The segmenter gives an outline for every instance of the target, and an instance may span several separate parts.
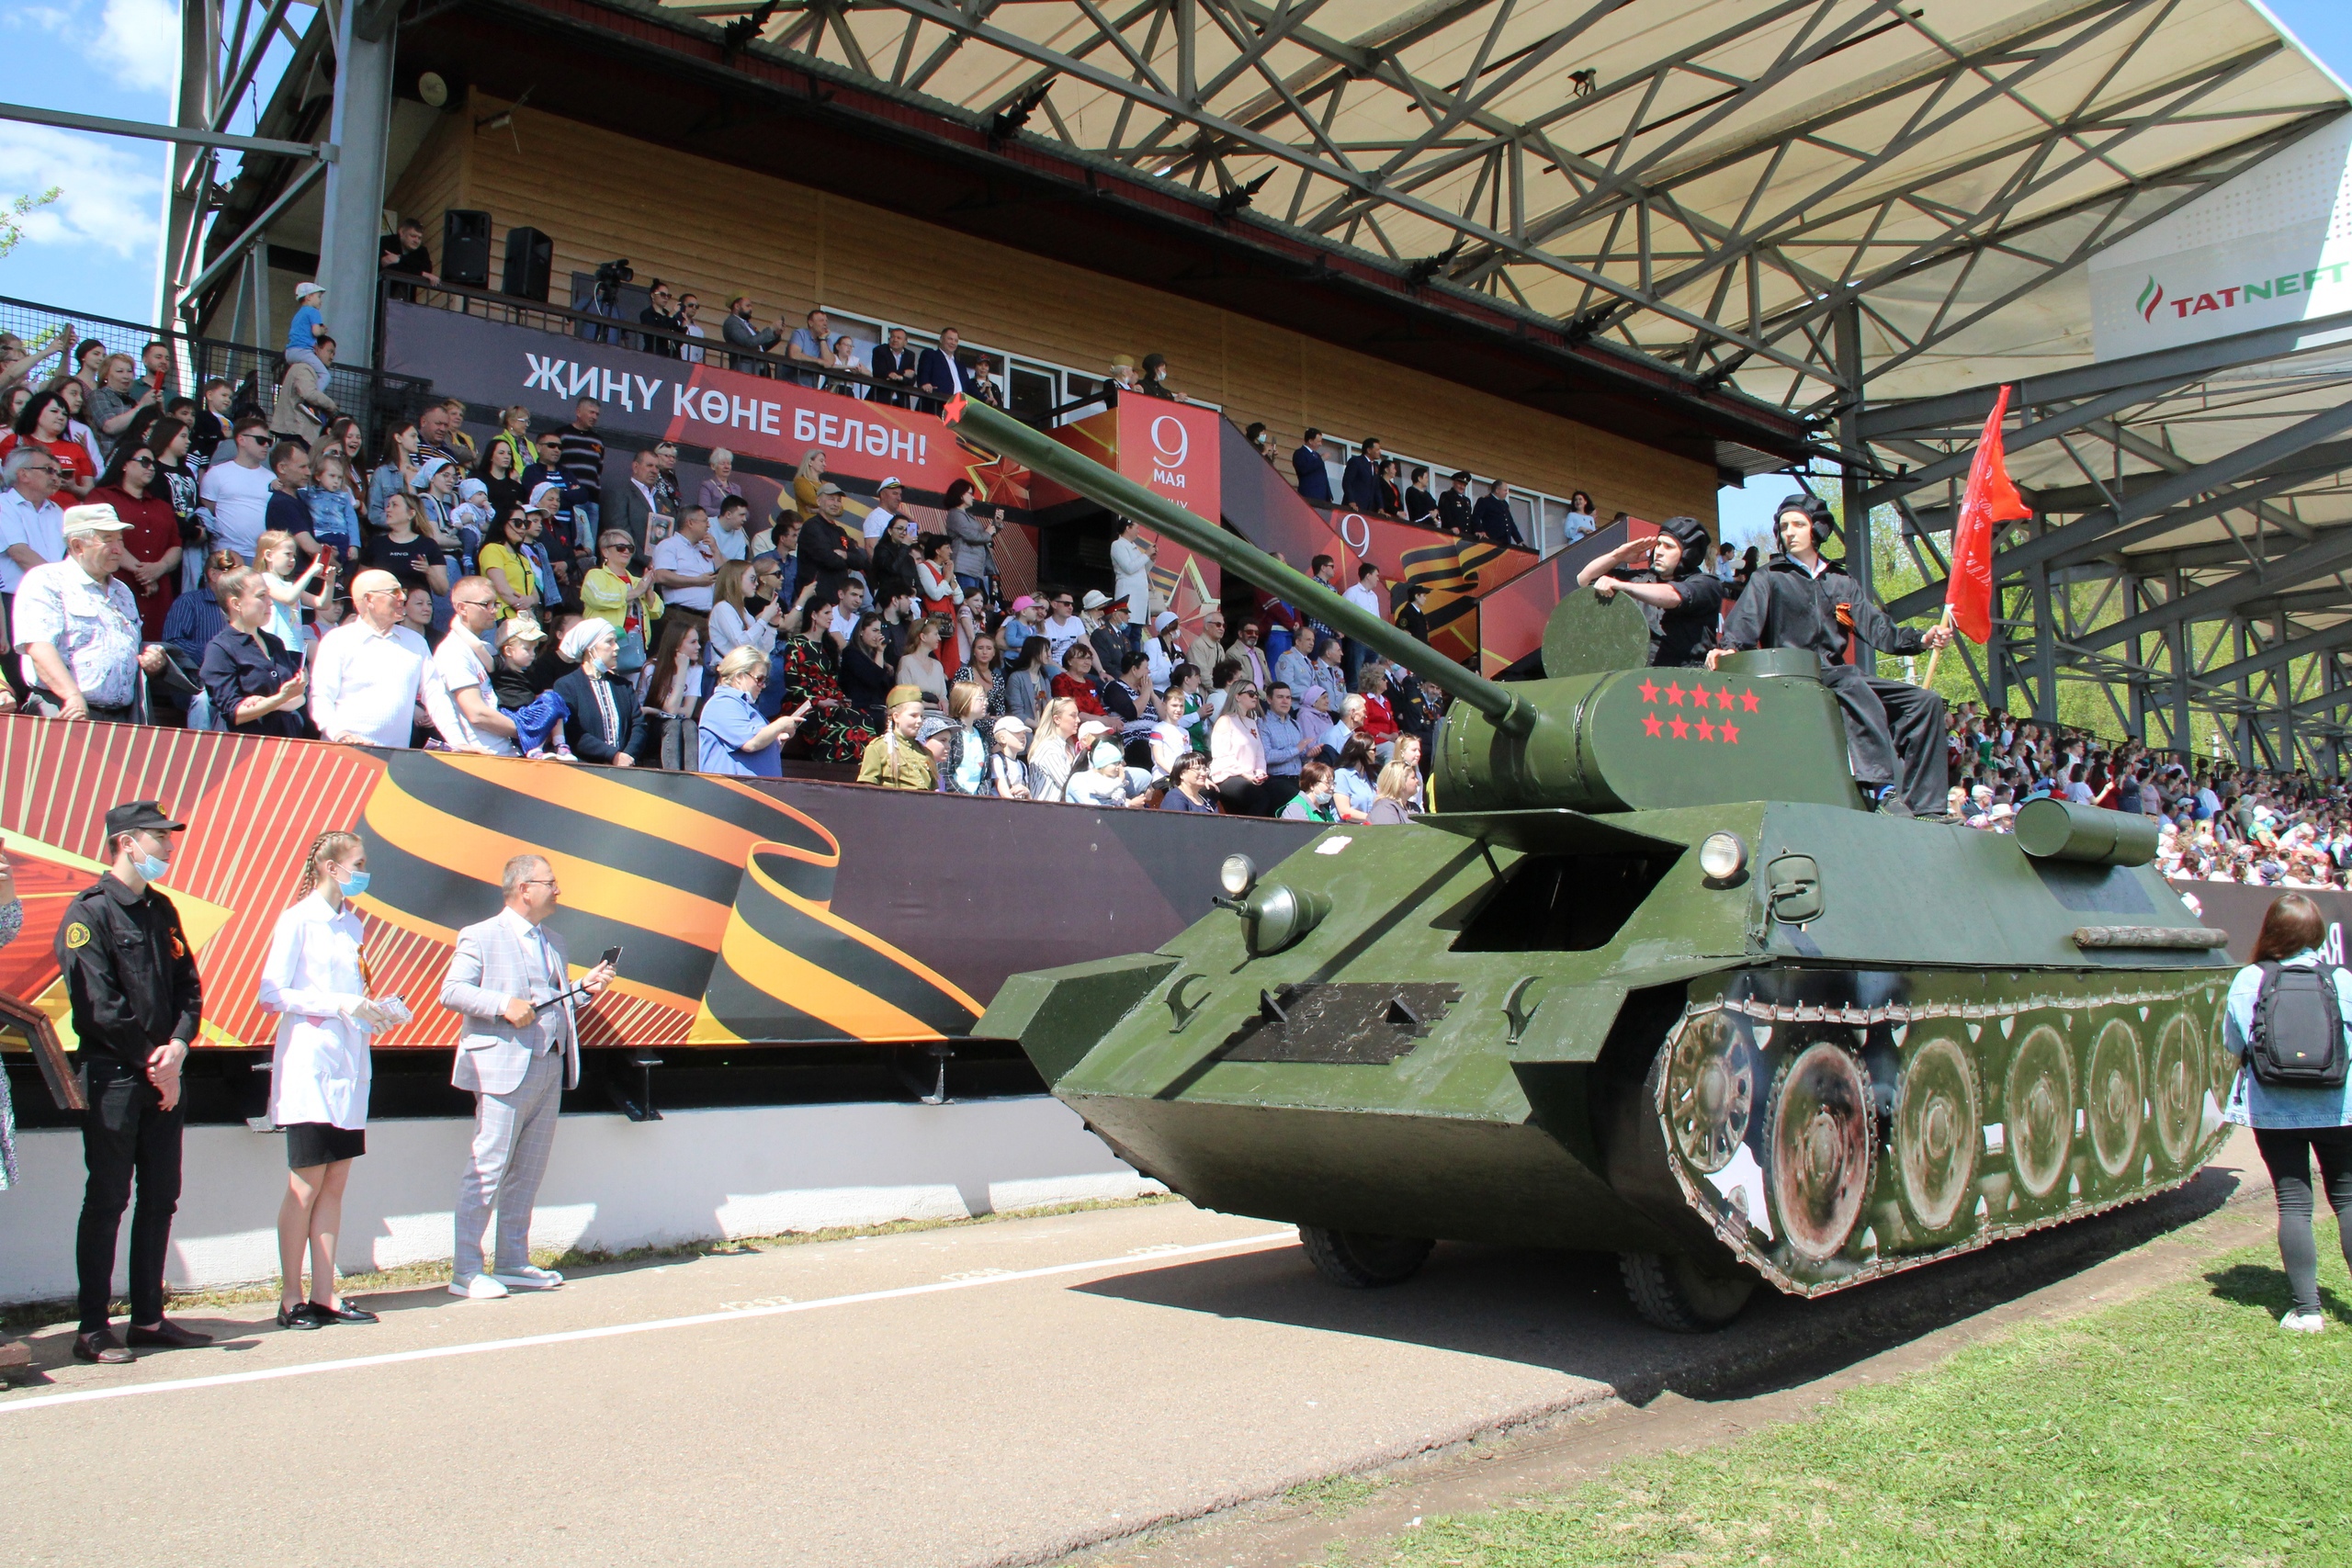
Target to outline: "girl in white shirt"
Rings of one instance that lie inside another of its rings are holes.
[[[352,1159],[363,1154],[371,1076],[369,1043],[372,1033],[406,1021],[409,1011],[397,997],[370,999],[362,951],[365,930],[350,900],[368,886],[366,852],[356,834],[330,829],[315,839],[303,864],[297,903],[278,918],[257,992],[261,1007],[280,1015],[273,1057],[269,1114],[288,1134],[288,1186],[277,1217],[282,1278],[279,1326],[301,1329],[377,1321],[375,1314],[342,1300],[336,1289],[335,1258],[343,1197]],[[312,1264],[310,1292],[303,1292],[302,1266],[306,1249]]]

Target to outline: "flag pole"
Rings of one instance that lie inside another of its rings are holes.
[[[1943,648],[1939,647],[1932,650],[1923,677],[1918,683],[1923,688],[1932,688],[1933,679]],[[1954,623],[1953,612],[1948,601],[1944,608],[1939,624],[1947,633],[1952,630]]]

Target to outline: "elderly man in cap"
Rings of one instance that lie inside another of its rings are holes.
[[[390,572],[368,569],[352,581],[353,615],[320,641],[314,658],[310,711],[320,735],[334,742],[405,748],[412,743],[418,701],[432,655],[423,637],[401,623],[404,596],[399,581]]]
[[[1823,678],[1844,713],[1852,772],[1867,795],[1890,814],[1948,819],[1944,699],[1925,688],[1866,674],[1847,659],[1852,643],[1895,654],[1913,654],[1948,645],[1953,633],[1943,625],[1923,632],[1895,626],[1844,569],[1822,554],[1821,546],[1834,537],[1834,520],[1826,502],[1806,492],[1787,496],[1775,513],[1775,525],[1783,549],[1754,576],[1724,626],[1723,649],[1706,655],[1712,669],[1724,650],[1784,647],[1815,653]]]
[[[143,721],[140,674],[159,672],[164,661],[160,645],[142,645],[139,609],[128,586],[113,575],[123,563],[120,537],[127,528],[110,504],[76,505],[62,513],[66,558],[28,570],[19,582],[15,604],[14,641],[38,710],[66,719],[96,718],[127,723]]]
[[[869,564],[870,550],[853,537],[842,522],[844,496],[838,485],[827,480],[817,487],[817,514],[803,521],[797,547],[800,580],[813,583],[816,601],[829,604],[837,598],[842,586]]]
[[[869,547],[886,534],[889,528],[904,513],[904,486],[897,477],[887,478],[877,489],[876,502],[863,519],[863,536]]]
[[[109,869],[65,907],[54,940],[54,953],[65,986],[87,1093],[83,1134],[87,1179],[76,1239],[80,1320],[72,1353],[79,1359],[116,1365],[134,1359],[110,1328],[109,1308],[120,1220],[137,1185],[129,1260],[130,1346],[172,1349],[209,1344],[210,1337],[167,1322],[164,1311],[164,1273],[181,1180],[183,1111],[180,1075],[189,1046],[199,1036],[201,986],[190,942],[172,900],[152,885],[169,869],[175,834],[186,830],[151,799],[117,805],[105,814],[103,856]]]
[[[925,716],[925,696],[921,687],[907,684],[891,687],[886,698],[887,725],[884,733],[868,743],[861,761],[857,782],[890,788],[926,791],[935,790],[937,782],[933,759],[920,739]]]

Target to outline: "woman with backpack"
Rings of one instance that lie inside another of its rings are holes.
[[[2311,1162],[2315,1155],[2328,1203],[2337,1216],[2347,1268],[2352,1268],[2352,1091],[2347,1075],[2345,1020],[2352,1020],[2352,981],[2345,969],[2322,963],[2320,950],[2328,924],[2312,899],[2289,893],[2269,906],[2249,964],[2234,978],[2225,1005],[2224,1044],[2245,1062],[2231,1090],[2225,1120],[2251,1127],[2272,1180],[2278,1214],[2278,1245],[2291,1290],[2293,1303],[2279,1324],[2287,1331],[2319,1332],[2324,1325],[2318,1296]]]

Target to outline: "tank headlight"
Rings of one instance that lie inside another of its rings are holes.
[[[1246,854],[1236,853],[1225,858],[1219,872],[1219,883],[1227,897],[1238,898],[1249,893],[1256,882],[1258,874],[1253,863]]]
[[[1706,836],[1699,848],[1699,863],[1704,876],[1712,883],[1727,884],[1737,878],[1746,868],[1747,853],[1744,840],[1729,831],[1718,831]]]

